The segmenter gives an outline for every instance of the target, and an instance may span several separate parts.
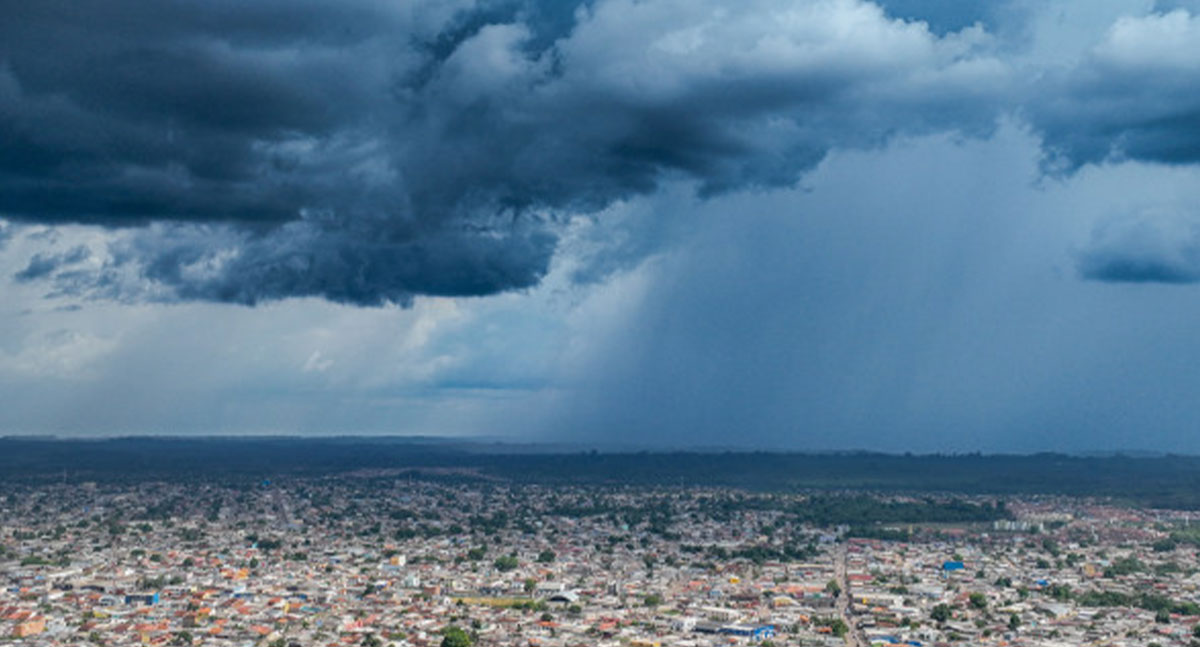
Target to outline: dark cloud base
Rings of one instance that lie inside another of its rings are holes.
[[[1173,213],[1149,213],[1096,227],[1089,245],[1078,254],[1077,263],[1079,274],[1087,280],[1117,283],[1142,283],[1191,284],[1200,282],[1200,225],[1187,216]]]
[[[891,0],[879,6],[858,0],[756,0],[744,3],[609,0],[573,3],[513,0],[400,3],[258,0],[247,2],[172,0],[150,4],[130,0],[2,0],[0,28],[0,214],[19,222],[138,227],[91,270],[73,255],[39,255],[16,278],[56,281],[58,292],[134,298],[153,293],[159,298],[253,303],[295,296],[316,296],[351,304],[405,303],[415,295],[483,295],[535,285],[548,270],[565,213],[589,213],[682,179],[705,197],[747,188],[792,186],[833,148],[871,148],[898,135],[953,131],[986,136],[1003,113],[1020,112],[1045,142],[1051,166],[1068,170],[1117,158],[1186,165],[1200,161],[1196,93],[1179,92],[1200,80],[1197,69],[1159,64],[1119,48],[1102,49],[1076,67],[1020,84],[999,47],[959,30],[976,25],[1003,33],[1012,7]],[[1191,15],[1184,8],[1134,24],[1129,33],[1152,43],[1163,25],[1193,27]],[[137,280],[156,288],[139,292]]]

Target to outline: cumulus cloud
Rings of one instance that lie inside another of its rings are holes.
[[[61,268],[83,262],[92,256],[89,247],[81,245],[60,253],[36,253],[25,268],[13,275],[18,282],[27,282],[49,276]]]
[[[1119,18],[1079,65],[1046,74],[1026,106],[1027,116],[1042,135],[1051,166],[1071,171],[1083,165],[1114,160],[1137,160],[1168,164],[1189,164],[1200,162],[1200,98],[1192,90],[1200,81],[1200,18],[1181,7],[1170,12]]]
[[[22,221],[142,227],[124,236],[102,271],[64,274],[62,291],[109,294],[121,274],[149,281],[160,297],[243,302],[312,295],[355,304],[405,302],[415,294],[479,295],[532,286],[545,274],[567,214],[590,213],[681,178],[707,196],[739,188],[790,186],[834,147],[874,147],[900,132],[987,131],[994,122],[1009,70],[989,53],[991,39],[978,27],[936,35],[925,22],[906,22],[863,0],[756,0],[748,3],[607,0],[577,4],[520,0],[400,3],[256,0],[252,3],[171,1],[149,8],[133,0],[50,2],[6,2],[0,34],[0,212]]]
[[[1079,61],[1021,58],[1020,26],[1032,10],[1024,2],[949,5],[915,0],[749,0],[734,5],[716,0],[457,0],[446,2],[168,0],[150,8],[133,0],[0,0],[6,19],[0,27],[0,214],[19,222],[89,224],[121,230],[99,262],[55,272],[47,255],[26,276],[56,281],[56,293],[135,299],[218,301],[251,304],[300,295],[353,304],[408,303],[414,295],[480,296],[531,287],[543,279],[573,218],[602,215],[615,206],[679,182],[706,198],[736,190],[793,186],[835,149],[873,149],[899,136],[949,132],[986,136],[1002,114],[1018,113],[1042,139],[1050,168],[1072,171],[1086,164],[1128,159],[1173,164],[1200,162],[1200,101],[1190,89],[1200,81],[1200,22],[1188,0],[1158,3],[1155,13],[1128,15],[1089,37],[1094,44]],[[624,242],[606,260],[602,249],[579,274],[586,280],[652,251],[655,242]]]
[[[1133,217],[1107,222],[1096,227],[1089,245],[1078,255],[1078,269],[1083,278],[1106,282],[1186,284],[1200,282],[1200,221],[1172,213],[1150,212]]]

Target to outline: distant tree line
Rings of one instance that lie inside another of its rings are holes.
[[[430,481],[486,483],[497,477],[511,483],[677,487],[700,485],[792,493],[811,490],[941,492],[969,494],[1054,494],[1110,497],[1118,501],[1160,508],[1200,509],[1200,457],[1171,455],[1143,457],[1122,456],[1086,457],[1057,454],[1015,455],[902,455],[859,452],[811,454],[780,452],[503,453],[478,451],[470,442],[396,438],[123,438],[89,441],[10,437],[0,439],[0,474],[4,474],[4,484],[56,482],[60,480],[135,483],[167,478],[175,482],[224,483],[256,488],[269,476],[322,476],[366,469],[400,470],[401,477]],[[151,519],[164,518],[178,509],[178,501],[145,512]],[[600,512],[583,506],[563,514],[592,514]],[[374,479],[387,488],[396,475]]]

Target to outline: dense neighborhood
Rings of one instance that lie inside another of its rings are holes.
[[[12,645],[290,645],[608,647],[693,647],[723,645],[1190,645],[1200,620],[1200,569],[1191,518],[1186,512],[1142,511],[1097,500],[889,495],[771,494],[712,488],[626,488],[519,486],[447,472],[422,479],[372,471],[348,476],[269,481],[8,486],[0,501],[0,635]]]

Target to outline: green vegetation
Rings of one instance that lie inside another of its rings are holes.
[[[1152,549],[1156,552],[1169,552],[1177,548],[1179,542],[1170,536],[1169,538],[1157,541],[1152,544]]]
[[[770,561],[780,562],[805,561],[810,559],[820,553],[814,545],[807,544],[803,546],[789,545],[779,549],[768,546],[753,546],[730,551],[722,546],[710,546],[705,552],[715,560],[745,559],[760,564]]]
[[[990,521],[1011,518],[1002,501],[992,504],[976,504],[959,499],[910,501],[890,501],[868,496],[837,496],[826,495],[811,497],[795,506],[791,511],[798,522],[824,526],[848,525],[853,527],[864,528],[897,523],[954,523]]]
[[[1157,612],[1162,611],[1184,615],[1200,615],[1200,605],[1189,601],[1175,601],[1165,596],[1150,593],[1128,594],[1112,591],[1090,591],[1085,593],[1074,595],[1073,599],[1082,606],[1095,607],[1134,607]]]
[[[879,527],[855,526],[849,529],[846,534],[848,537],[889,541],[906,542],[912,540],[912,535],[910,531],[906,529]]]
[[[1104,570],[1104,576],[1108,578],[1145,572],[1147,567],[1136,558],[1130,557],[1115,560],[1109,567]]]
[[[117,484],[164,477],[176,482],[240,479],[256,483],[263,472],[285,472],[300,476],[328,475],[356,469],[385,468],[408,470],[402,476],[430,481],[473,482],[496,477],[516,483],[599,485],[704,485],[766,491],[835,490],[1011,494],[1052,493],[1074,496],[1107,496],[1148,507],[1200,509],[1200,457],[1172,456],[1138,458],[1125,456],[1083,457],[1058,454],[1016,455],[895,455],[868,453],[803,454],[778,452],[496,453],[471,451],[469,442],[413,442],[396,438],[279,438],[121,438],[83,442],[21,438],[0,438],[0,471],[12,482],[39,482],[61,478],[62,470],[88,464],[87,480]],[[606,514],[603,503],[571,502],[550,513]],[[471,521],[471,529],[485,531],[513,521],[489,516]],[[1184,529],[1174,541],[1200,545],[1200,529]],[[168,518],[177,502],[147,511],[147,518]],[[218,519],[222,504],[213,501],[209,518]],[[651,532],[669,532],[662,523],[650,522]],[[389,513],[407,517],[410,511],[397,507]],[[431,471],[431,467],[456,469],[451,473]],[[977,516],[981,511],[965,510],[965,516]],[[111,530],[124,532],[118,523]]]
[[[1052,584],[1049,586],[1044,588],[1041,592],[1058,601],[1067,601],[1072,599],[1073,595],[1071,587],[1065,584]]]
[[[824,618],[818,619],[815,623],[819,626],[829,627],[834,636],[841,638],[845,636],[849,631],[849,626],[840,618],[835,617],[831,618]]]
[[[454,625],[450,625],[443,628],[441,632],[443,637],[440,646],[443,647],[471,647],[474,643],[473,637],[460,627]]]

